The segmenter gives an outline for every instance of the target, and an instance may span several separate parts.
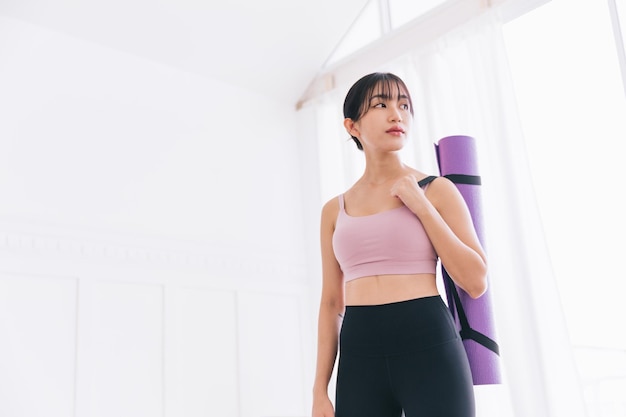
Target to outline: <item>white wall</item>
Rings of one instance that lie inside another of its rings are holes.
[[[18,21],[0,17],[0,415],[5,416],[260,416],[295,416],[307,414],[313,352],[310,284],[315,273],[306,267],[314,248],[308,240],[314,234],[311,222],[319,209],[302,203],[319,201],[315,173],[297,130],[300,124],[292,103],[278,103],[259,95]],[[302,184],[314,193],[305,197]]]

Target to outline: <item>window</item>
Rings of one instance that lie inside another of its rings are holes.
[[[444,2],[446,0],[422,0],[418,1],[412,0],[388,0],[389,6],[389,13],[390,23],[392,28],[397,28],[426,13]]]
[[[325,64],[327,66],[336,62],[364,46],[375,41],[382,35],[381,22],[378,5],[378,0],[369,0],[357,18],[352,24]]]
[[[326,68],[361,48],[377,40],[389,31],[397,28],[420,16],[446,1],[444,0],[369,0],[366,4],[357,18],[350,27],[325,64]]]
[[[581,384],[584,392],[589,417],[614,417],[626,415],[626,332],[622,322],[624,315],[622,298],[626,292],[626,277],[621,262],[626,252],[626,214],[621,170],[625,155],[623,143],[626,138],[626,55],[624,48],[626,21],[626,0],[550,0],[545,4],[509,21],[503,29],[533,181],[533,185],[560,297],[554,304],[555,308],[561,308],[565,316]],[[437,7],[435,1],[422,3],[411,12],[394,0],[385,0],[386,9],[376,0],[368,2],[370,16],[377,16],[379,23],[370,23],[361,27],[394,29],[403,24],[394,13],[404,16],[407,22]],[[364,46],[365,42],[356,47],[343,49],[347,55]],[[525,2],[510,2],[520,7]],[[381,21],[386,15],[387,26]]]
[[[626,0],[608,0],[609,7],[617,52],[621,68],[622,79],[625,93],[626,93],[626,16]]]
[[[624,158],[623,143],[626,138],[626,100],[613,28],[609,4],[595,0],[553,0],[547,4],[505,25],[504,33],[524,131],[539,208],[572,344],[590,417],[614,417],[626,415],[626,334],[623,322],[624,271],[622,266],[625,249],[626,207],[623,197],[622,167]],[[626,2],[621,1],[622,20],[624,7]]]

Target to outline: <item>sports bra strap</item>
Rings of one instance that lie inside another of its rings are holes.
[[[340,210],[343,210],[344,208],[344,195],[342,194],[340,194],[338,200],[339,200],[339,204]]]

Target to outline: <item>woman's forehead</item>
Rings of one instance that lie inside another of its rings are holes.
[[[404,87],[398,82],[393,80],[381,80],[373,87],[369,95],[370,99],[375,97],[390,98],[407,98],[409,97],[408,93]]]

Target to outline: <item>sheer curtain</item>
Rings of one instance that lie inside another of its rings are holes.
[[[404,78],[411,90],[416,113],[413,135],[404,151],[404,161],[427,173],[438,174],[433,144],[443,137],[456,134],[473,136],[477,141],[483,186],[482,190],[486,240],[490,269],[489,275],[504,384],[476,386],[478,416],[487,416],[551,416],[585,416],[584,404],[554,277],[552,271],[532,188],[523,135],[521,131],[497,11],[489,11],[413,52],[377,68],[363,68],[363,75],[373,71],[391,71]],[[331,92],[310,102],[317,117],[322,200],[326,201],[349,187],[363,170],[363,158],[343,130],[341,104],[349,85],[340,85]]]

